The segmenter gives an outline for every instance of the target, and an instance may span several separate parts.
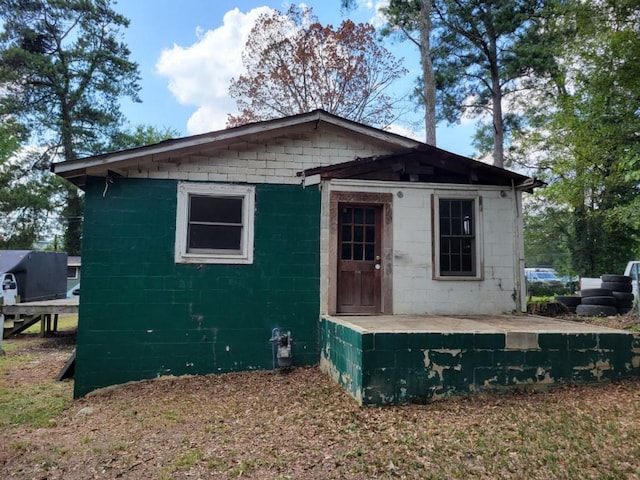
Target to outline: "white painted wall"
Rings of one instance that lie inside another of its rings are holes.
[[[323,313],[328,309],[328,249],[329,233],[328,202],[330,191],[351,191],[385,193],[393,193],[393,314],[498,314],[522,310],[520,261],[523,256],[523,248],[519,210],[521,193],[508,188],[389,182],[369,182],[353,180],[333,180],[324,185],[323,193],[321,271],[321,296]],[[479,253],[481,260],[482,280],[434,280],[432,260],[431,194],[443,196],[476,194],[482,197],[482,210],[478,219]]]
[[[133,178],[147,178],[240,183],[301,184],[301,178],[296,173],[311,168],[350,161],[362,157],[392,153],[388,145],[385,149],[380,143],[366,142],[355,136],[347,136],[330,129],[309,130],[300,133],[266,139],[259,141],[235,143],[225,148],[202,154],[154,162],[154,168],[149,168],[147,163],[139,170],[135,164],[124,170],[126,176]]]

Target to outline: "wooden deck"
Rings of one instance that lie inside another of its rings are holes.
[[[0,305],[0,318],[3,324],[3,338],[7,338],[12,335],[20,333],[36,323],[41,322],[41,335],[45,336],[57,331],[58,314],[77,314],[79,306],[79,297],[68,298],[42,301],[21,303],[13,305]]]
[[[0,305],[0,313],[7,315],[29,315],[47,313],[55,314],[68,313],[77,313],[79,305],[79,297],[69,298],[22,303],[6,306]]]

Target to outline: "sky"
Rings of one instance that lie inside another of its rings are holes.
[[[131,60],[139,64],[142,104],[125,100],[121,108],[131,125],[152,125],[160,128],[169,127],[186,136],[225,128],[227,115],[237,113],[234,100],[228,97],[229,81],[242,73],[241,53],[248,34],[258,16],[273,9],[285,12],[290,2],[261,0],[118,0],[113,8],[130,20],[129,28],[124,31],[124,40],[131,52]],[[311,7],[321,23],[337,26],[347,18],[357,22],[371,22],[381,27],[374,0],[358,0],[358,7],[349,11],[341,10],[341,0],[308,0],[304,3]],[[383,45],[399,58],[403,58],[409,73],[392,87],[396,95],[402,96],[411,90],[420,71],[418,50],[410,42],[387,39]],[[473,150],[470,144],[473,133],[473,125],[467,122],[454,126],[439,125],[437,131],[438,147],[463,155],[472,156]],[[424,141],[423,112],[408,104],[400,120],[392,127],[392,131]]]

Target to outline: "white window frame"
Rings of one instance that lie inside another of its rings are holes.
[[[244,264],[253,264],[254,239],[255,186],[237,185],[227,185],[189,182],[179,182],[177,190],[176,233],[175,248],[175,263]],[[211,253],[191,253],[187,251],[187,243],[189,212],[189,199],[192,195],[216,197],[243,197],[241,251],[237,253],[223,253],[219,252]]]
[[[67,279],[71,280],[80,278],[79,277],[79,267],[75,266],[67,266]],[[68,275],[69,269],[73,269],[72,268],[74,269],[74,274],[71,276]]]
[[[433,246],[434,252],[433,259],[434,265],[433,274],[433,278],[437,280],[450,281],[482,280],[483,251],[481,234],[482,230],[482,196],[465,193],[462,194],[455,192],[450,193],[444,193],[434,194],[432,198],[433,202],[432,208],[434,213],[433,230]],[[475,275],[442,275],[440,265],[440,218],[439,205],[441,199],[446,200],[469,200],[474,202],[474,217],[475,265]]]

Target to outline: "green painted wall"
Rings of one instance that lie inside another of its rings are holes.
[[[484,391],[489,392],[528,389],[545,389],[568,383],[590,383],[640,375],[640,335],[628,332],[571,334],[567,333],[540,333],[535,336],[535,348],[508,348],[505,333],[362,333],[326,319],[322,319],[322,333],[321,368],[346,389],[362,405],[404,404],[410,402],[423,402]]]
[[[363,334],[338,323],[321,319],[321,369],[330,376],[361,403],[362,387],[362,361],[363,349],[369,349],[373,334]]]
[[[319,252],[320,193],[318,189],[287,185],[256,185],[254,264],[250,265],[187,265],[174,263],[177,182],[172,180],[118,179],[110,184],[104,196],[105,179],[90,179],[86,189],[86,207],[83,236],[83,271],[75,379],[75,396],[81,396],[99,387],[165,375],[201,374],[273,368],[273,348],[269,340],[273,327],[291,331],[293,339],[293,365],[317,364],[319,357]]]

